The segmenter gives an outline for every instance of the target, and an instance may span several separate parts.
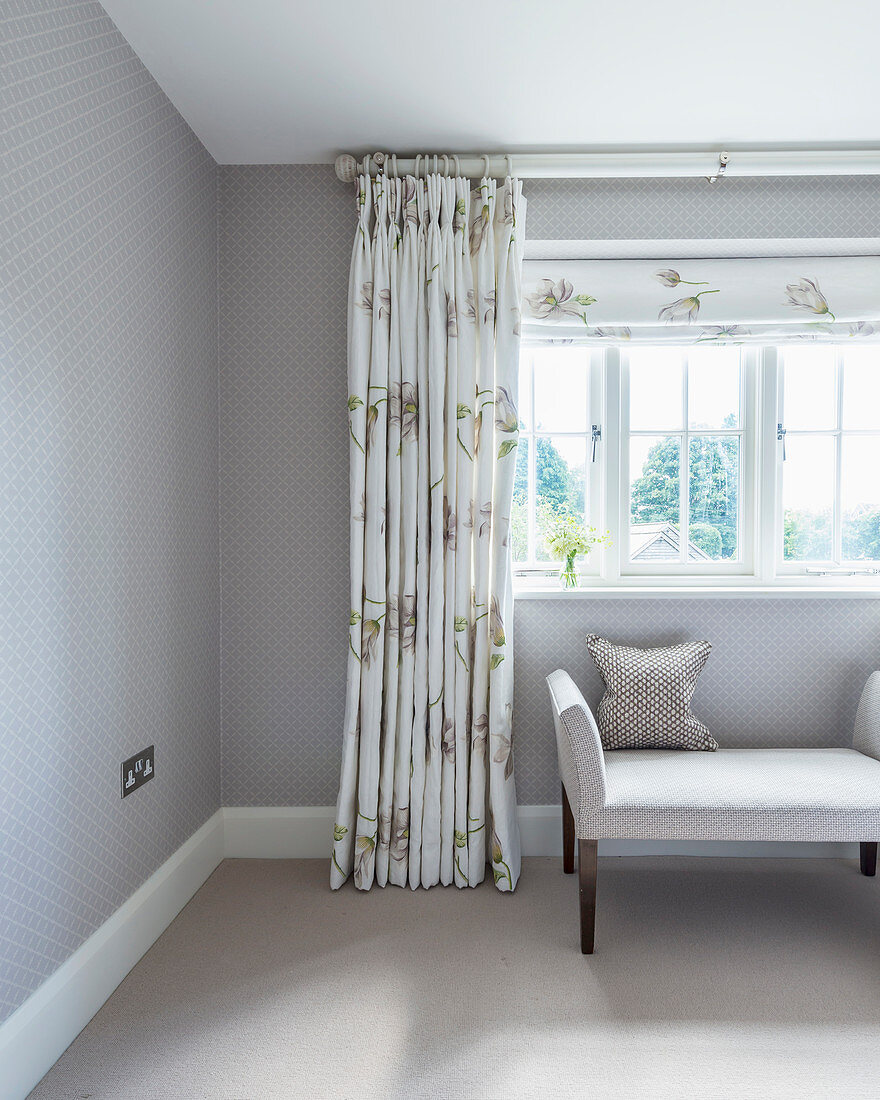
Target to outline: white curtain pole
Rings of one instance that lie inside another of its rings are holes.
[[[435,162],[445,174],[450,174],[455,166],[463,177],[504,177],[513,168],[519,178],[705,177],[713,182],[723,176],[880,175],[880,149],[849,150],[755,151],[591,153],[560,153],[475,156],[469,155],[421,156],[417,167],[420,175],[435,170]],[[359,160],[350,154],[342,154],[335,162],[336,174],[343,182],[353,182],[364,170],[375,176],[380,169],[391,171],[391,155],[378,152]],[[396,158],[396,168],[399,175],[416,174],[417,159]]]

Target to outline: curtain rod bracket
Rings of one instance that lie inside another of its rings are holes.
[[[717,173],[706,178],[711,185],[715,183],[724,176],[729,162],[730,156],[728,152],[722,151],[719,156],[719,167]]]

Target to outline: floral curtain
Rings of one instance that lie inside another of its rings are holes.
[[[467,180],[433,175],[425,179],[362,176],[358,182],[358,220],[351,266],[348,315],[351,603],[343,754],[331,866],[331,885],[336,889],[353,873],[355,885],[477,885],[490,865],[498,889],[513,890],[520,868],[512,753],[512,588],[509,523],[518,436],[517,390],[525,203],[519,181],[483,179],[474,191]]]
[[[527,261],[524,266],[523,321],[526,334],[577,343],[744,342],[776,343],[791,340],[838,342],[855,338],[880,340],[880,258],[871,256],[835,257],[797,257],[787,258],[559,261]]]

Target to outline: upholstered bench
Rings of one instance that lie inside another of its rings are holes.
[[[547,678],[553,709],[562,786],[563,866],[565,873],[574,872],[574,840],[578,839],[581,951],[593,953],[597,870],[597,841],[606,838],[802,841],[860,841],[862,874],[874,876],[880,830],[880,672],[871,673],[857,711],[852,748],[720,749],[712,753],[671,749],[627,749],[604,752],[594,716],[570,676],[560,669]]]

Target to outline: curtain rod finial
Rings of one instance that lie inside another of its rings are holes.
[[[358,163],[355,157],[350,154],[342,154],[335,160],[335,171],[338,178],[343,182],[350,183],[356,180],[358,173]]]

